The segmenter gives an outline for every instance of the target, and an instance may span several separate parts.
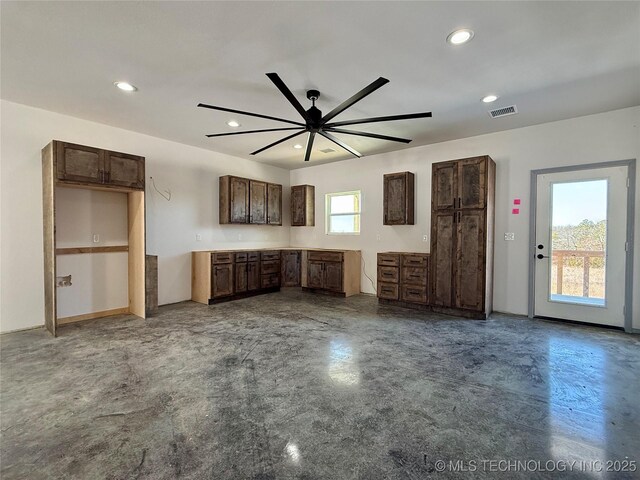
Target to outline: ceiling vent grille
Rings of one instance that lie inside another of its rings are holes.
[[[517,108],[514,104],[510,106],[492,110],[488,112],[491,118],[496,118],[511,115],[517,114],[518,112]]]
[[[335,152],[335,150],[331,148],[324,148],[326,149],[321,149],[320,151],[326,154],[330,153]]]

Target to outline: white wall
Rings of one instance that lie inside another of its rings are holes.
[[[1,219],[0,246],[0,331],[9,331],[43,324],[44,307],[43,284],[41,156],[41,148],[54,139],[77,143],[146,156],[147,253],[159,255],[159,303],[164,304],[190,299],[190,251],[199,249],[285,246],[289,244],[289,208],[283,208],[283,227],[232,226],[218,225],[218,176],[232,174],[283,184],[283,206],[289,203],[289,171],[157,138],[5,101],[0,102],[0,167],[0,209]],[[167,201],[154,190],[150,177],[154,177],[158,190],[171,190],[171,200]],[[202,241],[196,241],[196,234],[201,234]]]
[[[126,193],[57,187],[56,192],[56,240],[58,248],[79,247],[120,246],[128,244],[128,197]],[[115,253],[67,254],[57,256],[57,276],[72,275],[71,286],[57,289],[57,317],[61,318],[127,307],[129,303],[128,288],[128,255],[125,251]]]
[[[291,185],[311,184],[316,186],[316,227],[291,227],[291,244],[297,246],[362,249],[367,274],[374,279],[376,275],[376,253],[384,250],[428,252],[431,244],[422,241],[422,235],[430,235],[431,164],[435,162],[487,154],[495,160],[497,165],[494,310],[519,314],[527,314],[528,282],[528,257],[530,170],[537,169],[635,158],[640,159],[640,106],[616,111],[452,141],[335,163],[298,169],[291,172]],[[414,226],[382,226],[382,183],[383,173],[410,171],[416,174],[416,221]],[[325,193],[362,189],[363,205],[360,236],[329,236],[325,234],[324,197]],[[633,314],[634,328],[640,328],[640,282],[640,235],[635,235],[634,286],[635,290]],[[510,214],[514,197],[522,200],[519,216]],[[362,291],[374,293],[371,283],[363,274]],[[640,165],[638,165],[636,182],[637,198],[640,198]],[[515,232],[515,241],[504,241],[504,232]],[[640,208],[636,208],[636,232],[640,227]]]

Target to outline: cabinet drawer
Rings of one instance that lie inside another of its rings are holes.
[[[378,282],[382,282],[399,283],[399,267],[377,266],[377,274]]]
[[[401,289],[401,300],[405,302],[427,304],[427,287],[409,286],[403,285]]]
[[[313,251],[309,251],[307,257],[308,255],[308,260],[315,261],[340,262],[342,262],[343,258],[343,252],[333,252]]]
[[[280,251],[265,251],[261,252],[261,258],[263,261],[266,260],[279,260],[280,258]]]
[[[399,288],[397,284],[393,284],[389,283],[379,282],[378,285],[378,289],[377,296],[380,298],[394,300],[398,300],[398,296]]]
[[[261,262],[261,273],[264,274],[274,274],[272,273],[278,274],[280,271],[280,261],[278,260],[272,260],[270,261],[265,261]]]
[[[404,266],[402,268],[402,283],[405,284],[417,286],[427,286],[427,268],[410,267]]]
[[[377,261],[378,265],[385,266],[399,266],[400,262],[400,255],[398,254],[382,253],[378,253],[377,257]]]
[[[218,253],[213,252],[212,257],[212,263],[215,264],[219,264],[230,263],[232,262],[233,254],[232,252]]]
[[[417,267],[426,268],[428,260],[428,255],[424,254],[402,254],[402,266]]]
[[[247,253],[245,252],[237,253],[235,253],[235,262],[246,262],[247,260]]]
[[[247,254],[247,261],[251,262],[258,261],[259,261],[259,252],[246,252]]]
[[[279,273],[270,273],[261,275],[261,287],[263,288],[280,287],[280,280]]]

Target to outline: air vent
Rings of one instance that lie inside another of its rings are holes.
[[[514,105],[510,106],[497,109],[492,110],[488,112],[491,117],[494,118],[500,117],[517,114],[518,112],[517,107]]]
[[[324,148],[326,149],[321,149],[320,151],[326,154],[330,153],[335,152],[335,150],[331,148]]]

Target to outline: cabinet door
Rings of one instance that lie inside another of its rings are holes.
[[[132,155],[107,151],[105,154],[105,183],[110,185],[127,187],[132,188],[143,189],[145,180],[144,158]]]
[[[414,223],[413,214],[414,207],[413,188],[413,175],[409,172],[384,175],[384,197],[383,201],[384,213],[384,225],[402,225]]]
[[[247,291],[248,287],[248,267],[247,263],[235,263],[235,274],[234,289],[235,293],[242,293]]]
[[[61,142],[58,142],[56,151],[57,179],[63,181],[98,184],[102,184],[104,165],[104,156],[102,150],[95,148]]]
[[[457,176],[457,162],[443,162],[434,164],[432,168],[432,210],[445,210],[454,209],[457,198],[456,186]]]
[[[331,291],[342,292],[343,290],[342,263],[340,262],[324,262],[324,288]]]
[[[455,307],[483,311],[485,267],[485,210],[462,210],[458,212],[456,242],[455,289]]]
[[[250,180],[250,193],[249,197],[250,205],[250,223],[255,224],[267,224],[267,184],[264,182]]]
[[[249,180],[247,179],[236,177],[231,177],[229,181],[230,183],[230,223],[249,223],[249,213],[248,209],[249,203]]]
[[[256,262],[249,262],[247,265],[247,290],[250,291],[258,290],[260,287],[260,279],[259,262],[255,261]]]
[[[291,187],[291,196],[290,200],[291,204],[291,226],[305,226],[305,185],[299,185]]]
[[[283,251],[282,256],[282,266],[281,270],[282,274],[282,286],[287,286],[291,287],[300,286],[301,268],[300,262],[301,252],[297,251]]]
[[[481,209],[485,207],[486,187],[486,170],[487,166],[486,157],[465,159],[458,162],[458,170],[457,174],[458,180],[458,186],[457,190],[458,200],[457,208]]]
[[[320,261],[308,261],[307,266],[307,286],[310,288],[323,288],[324,284],[323,279],[324,267],[323,269],[324,262]]]
[[[274,184],[267,184],[267,223],[271,225],[282,225],[282,185]]]
[[[225,264],[221,265],[212,265],[212,297],[214,298],[231,295],[233,294],[233,264]]]
[[[431,266],[432,294],[431,300],[433,305],[450,307],[453,306],[453,266],[455,259],[455,226],[454,221],[456,212],[435,212],[432,216],[432,236],[431,255],[430,262]]]

